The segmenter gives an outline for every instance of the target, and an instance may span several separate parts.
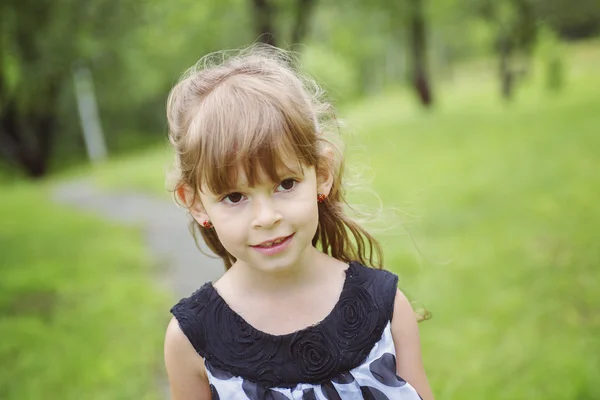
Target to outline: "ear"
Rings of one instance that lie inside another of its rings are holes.
[[[193,189],[187,185],[181,185],[176,190],[176,196],[183,206],[187,208],[194,219],[201,225],[206,221],[208,221],[209,217],[200,200],[199,195],[194,195]]]
[[[317,181],[317,185],[318,193],[321,193],[327,196],[329,196],[334,181],[335,167],[335,155],[333,149],[327,147],[323,152],[320,158],[316,169]]]

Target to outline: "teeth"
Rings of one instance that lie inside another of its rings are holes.
[[[260,245],[260,247],[272,247],[272,246],[280,243],[285,240],[285,238],[281,238],[274,241],[266,242],[265,243]]]

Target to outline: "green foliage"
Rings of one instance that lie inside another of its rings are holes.
[[[572,39],[576,39],[589,38],[600,33],[600,2],[593,0],[579,0],[575,3],[568,0],[532,0],[535,5],[537,13],[542,21],[546,23],[563,38]]]
[[[57,2],[45,1],[17,1],[11,0],[3,3],[2,22],[0,56],[4,73],[0,75],[0,103],[5,105],[10,101],[15,101],[22,112],[53,106],[54,98],[49,97],[55,86],[70,78],[71,65],[78,60],[96,60],[101,62],[116,55],[112,43],[123,34],[124,30],[135,18],[133,12],[120,2],[109,0],[97,0],[90,2],[66,1]]]
[[[92,70],[101,117],[110,153],[122,153],[161,142],[165,129],[164,103],[167,92],[184,70],[208,52],[245,46],[257,39],[252,2],[245,0],[208,1],[177,0],[166,2],[151,0],[140,3],[128,0],[52,1],[4,1],[0,21],[0,118],[10,101],[19,106],[21,125],[28,125],[34,113],[53,114],[58,124],[53,166],[57,169],[86,158],[70,79],[73,63],[82,63]],[[407,3],[387,0],[363,1],[318,0],[308,27],[306,64],[330,85],[333,95],[345,100],[359,94],[380,93],[389,87],[406,82],[410,56],[407,50]],[[437,63],[431,65],[446,76],[456,61],[487,55],[497,44],[501,33],[510,32],[514,43],[529,52],[534,42],[539,21],[544,21],[559,33],[592,34],[600,18],[599,2],[592,0],[580,0],[577,4],[564,0],[440,0],[425,2],[431,57]],[[288,46],[297,11],[297,1],[272,0],[279,43]],[[559,58],[548,62],[550,80],[561,82],[562,68]],[[32,122],[29,130],[40,130]]]
[[[161,399],[158,377],[162,358],[162,340],[168,317],[166,313],[167,300],[152,280],[149,262],[138,233],[130,229],[124,229],[49,203],[48,194],[42,186],[4,185],[0,191],[0,276],[0,398],[7,400],[62,399]]]
[[[306,46],[302,54],[302,64],[308,74],[316,79],[321,84],[331,97],[337,101],[347,101],[354,98],[358,94],[359,90],[357,86],[359,81],[357,72],[353,65],[341,56],[322,46],[315,44]]]
[[[394,19],[396,15],[376,6],[377,3],[371,4],[362,3],[352,7],[342,7],[336,4],[326,3],[319,6],[315,13],[312,31],[307,41],[309,45],[308,52],[319,52],[326,56],[337,58],[336,65],[345,64],[345,75],[353,76],[356,81],[351,84],[351,91],[355,90],[362,94],[380,92],[386,84],[404,81],[405,75],[405,56],[402,41],[403,21]],[[319,68],[317,73],[325,74],[324,68]],[[318,43],[315,49],[310,48]]]
[[[53,166],[67,165],[85,158],[72,84],[72,70],[75,65],[82,64],[92,71],[100,114],[110,153],[118,153],[156,143],[165,131],[164,103],[166,94],[180,74],[207,52],[249,43],[253,40],[250,15],[246,0],[195,2],[183,0],[172,3],[149,1],[143,3],[111,0],[39,2],[9,0],[2,8],[0,19],[0,121],[0,154],[17,165],[28,164],[22,160],[45,159],[47,154],[55,153]],[[38,127],[38,120],[49,121],[56,130]],[[130,136],[133,140],[122,140],[122,136]]]

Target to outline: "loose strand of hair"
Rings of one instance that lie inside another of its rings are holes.
[[[378,269],[382,269],[383,261],[383,252],[381,246],[378,241],[361,226],[344,213],[340,203],[330,201],[326,200],[325,202],[319,205],[319,226],[316,234],[313,240],[313,245],[319,245],[322,251],[329,254],[335,258],[347,262],[357,260],[363,264]]]

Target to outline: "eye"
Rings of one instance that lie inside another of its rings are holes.
[[[288,179],[284,180],[279,184],[278,189],[282,187],[283,191],[288,191],[294,188],[298,182],[296,180],[292,179]]]
[[[235,193],[231,193],[223,197],[222,201],[228,204],[236,204],[242,201],[244,196],[240,193],[236,192]]]

